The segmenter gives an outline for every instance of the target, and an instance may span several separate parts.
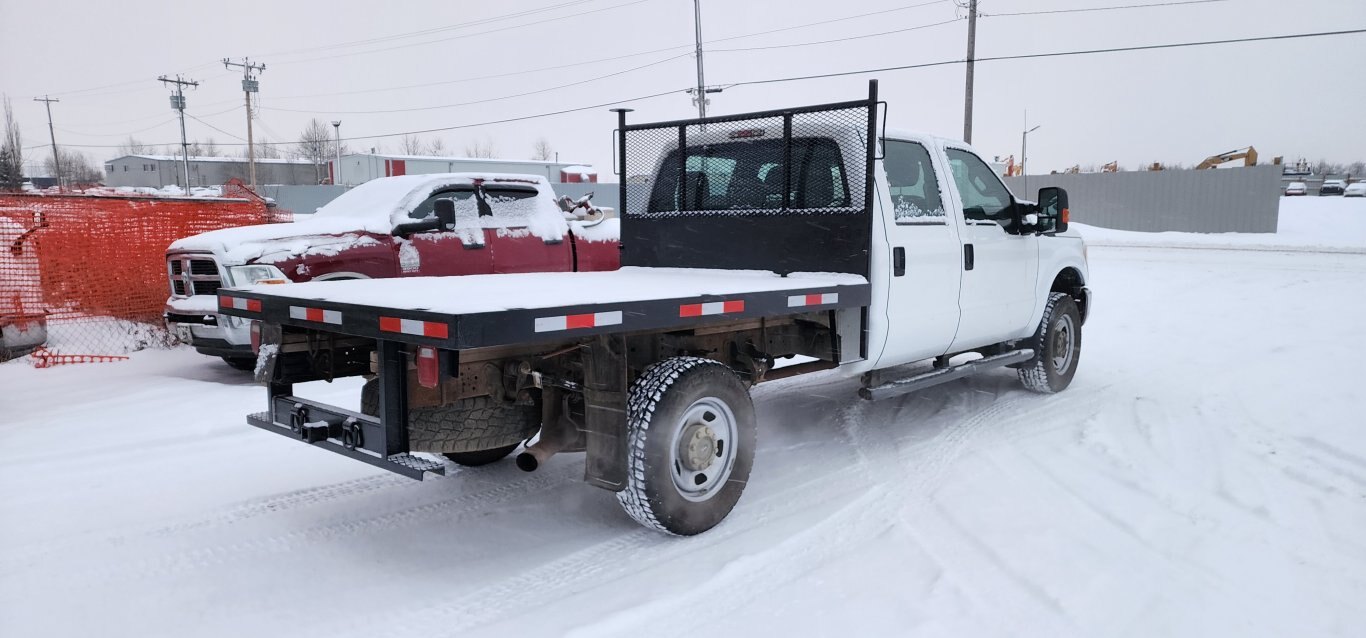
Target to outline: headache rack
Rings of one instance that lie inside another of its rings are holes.
[[[630,266],[766,270],[785,274],[793,272],[843,272],[868,276],[878,108],[877,81],[872,80],[867,99],[734,115],[629,125],[626,115],[631,109],[613,109],[618,113],[617,174],[620,182],[622,265]]]

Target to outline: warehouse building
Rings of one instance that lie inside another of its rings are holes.
[[[127,155],[105,162],[105,185],[113,187],[143,187],[158,188],[169,185],[183,186],[182,157],[167,155]],[[256,183],[263,184],[302,185],[319,183],[323,168],[307,160],[281,159],[258,159],[256,161]],[[190,186],[211,186],[224,184],[233,178],[248,182],[248,164],[246,158],[190,156],[189,161]]]
[[[377,178],[390,176],[465,172],[488,173],[515,173],[539,175],[554,183],[597,183],[597,174],[590,167],[577,163],[535,160],[512,160],[477,158],[398,155],[372,153],[343,155],[340,159],[342,172],[335,182],[344,185],[357,185]],[[335,172],[335,162],[329,162],[327,178],[332,179],[338,177]]]

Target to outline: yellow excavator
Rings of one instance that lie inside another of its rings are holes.
[[[1240,159],[1245,161],[1245,166],[1256,166],[1258,155],[1254,147],[1249,146],[1245,148],[1232,151],[1208,157],[1197,166],[1196,170],[1208,169],[1213,168],[1226,163],[1235,161]]]

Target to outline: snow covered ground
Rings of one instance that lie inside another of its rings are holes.
[[[1050,398],[1028,394],[1006,370],[873,404],[856,399],[854,383],[820,374],[756,387],[761,439],[753,477],[737,509],[721,526],[697,538],[673,539],[639,528],[621,512],[611,494],[583,484],[581,456],[555,457],[537,473],[523,474],[510,461],[418,483],[248,427],[242,415],[262,408],[265,392],[219,362],[184,350],[140,352],[130,362],[36,370],[17,362],[0,369],[0,636],[682,636],[686,635],[1011,636],[1360,636],[1366,622],[1366,430],[1362,428],[1366,254],[1101,246],[1090,249],[1097,309],[1086,329],[1080,370],[1070,390]],[[307,386],[303,394],[355,408],[358,383]]]

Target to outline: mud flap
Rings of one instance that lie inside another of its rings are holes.
[[[627,456],[626,443],[627,403],[626,344],[622,335],[600,335],[588,345],[589,351],[585,359],[585,424],[587,448],[585,474],[585,481],[595,486],[618,492],[625,489]]]

